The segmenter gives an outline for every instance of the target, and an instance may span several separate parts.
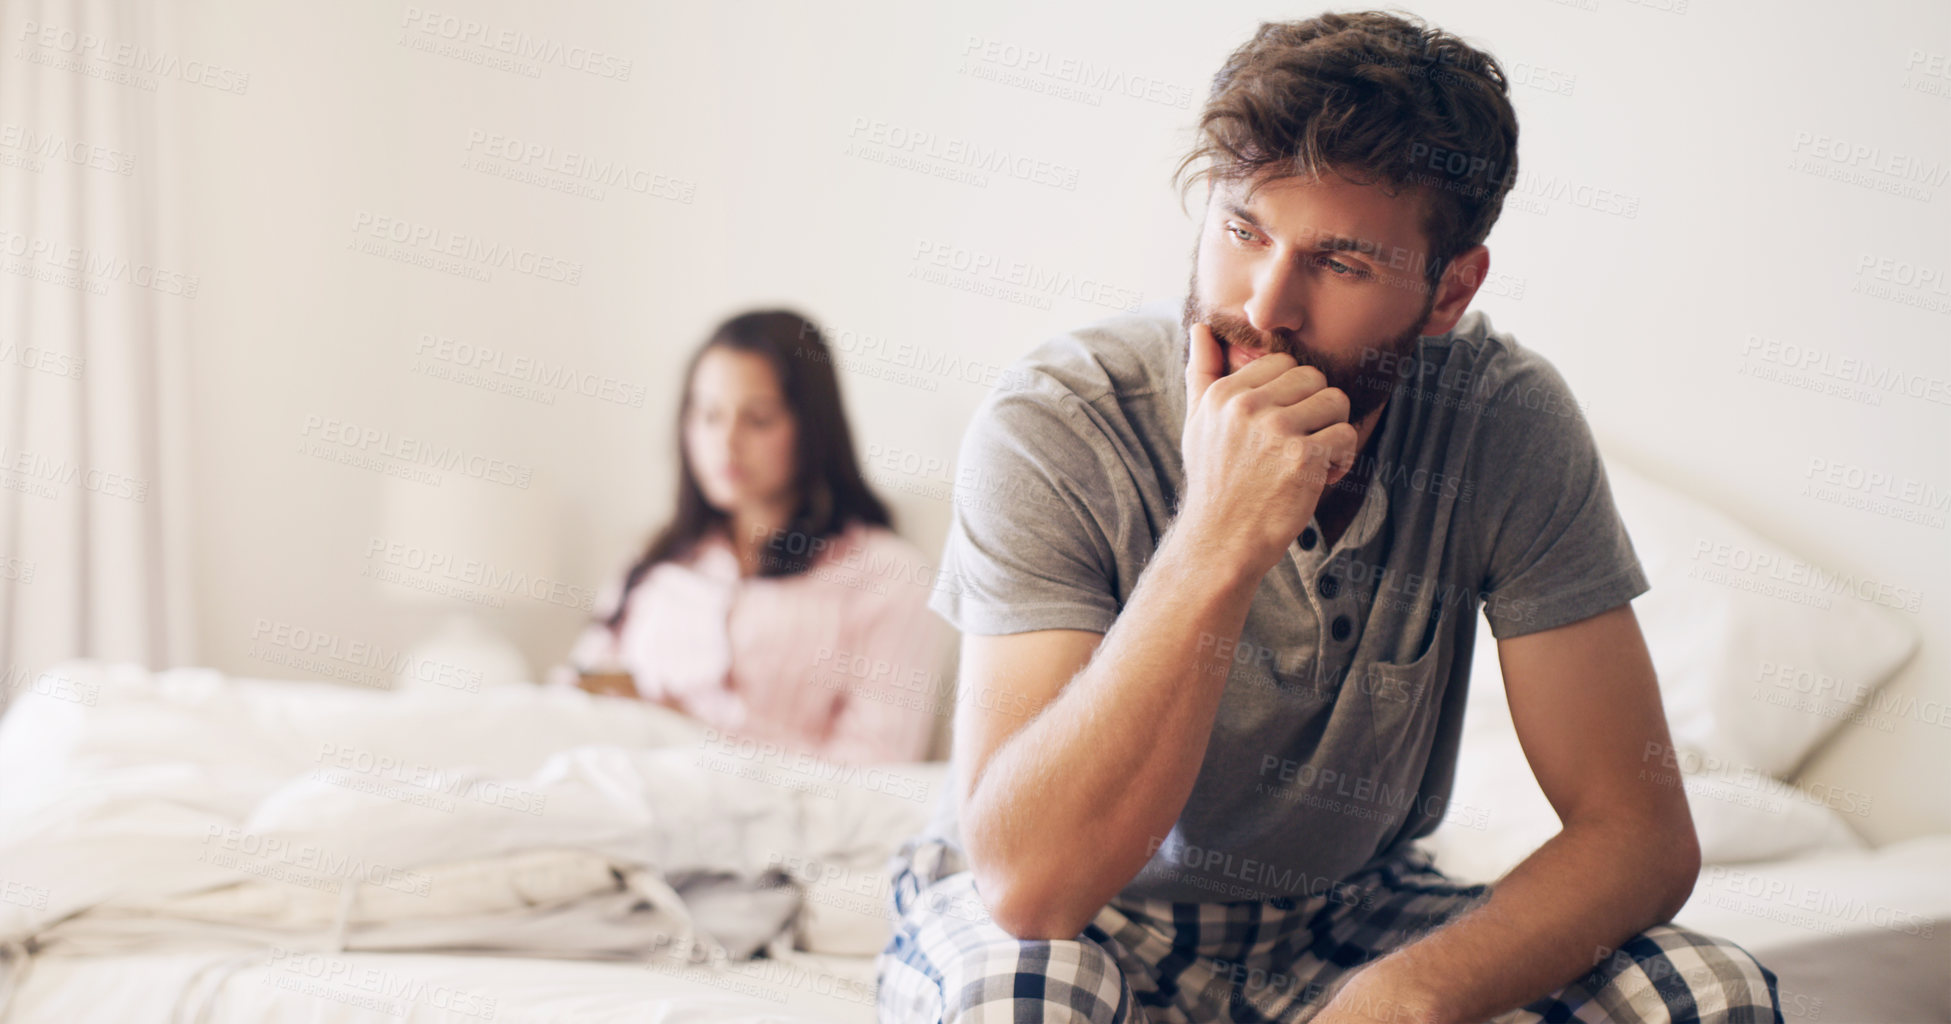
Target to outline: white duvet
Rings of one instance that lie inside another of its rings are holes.
[[[887,940],[884,863],[897,844],[920,828],[945,776],[942,764],[847,767],[720,736],[659,707],[525,686],[484,692],[368,692],[321,684],[238,679],[205,669],[151,673],[134,666],[71,661],[52,670],[0,719],[0,947],[84,953],[140,949],[197,935],[297,950],[493,950],[544,956],[738,958],[783,939],[815,952],[870,954]]]

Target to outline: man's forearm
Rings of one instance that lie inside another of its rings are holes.
[[[998,748],[965,804],[962,829],[980,884],[1008,891],[1000,898],[1033,908],[1038,930],[1068,939],[1149,860],[1153,837],[1167,834],[1183,808],[1199,771],[1225,683],[1226,667],[1217,638],[1237,638],[1261,574],[1225,568],[1241,561],[1199,548],[1198,532],[1180,522],[1169,530],[1130,599],[1089,663],[1037,717]]]
[[[1650,926],[1669,919],[1687,897],[1698,869],[1697,854],[1676,859],[1674,831],[1626,819],[1568,825],[1495,885],[1488,900],[1451,923],[1407,945],[1360,972],[1350,981],[1351,997],[1428,1011],[1427,1020],[1481,1022],[1567,985],[1591,969],[1622,942]],[[1690,824],[1682,846],[1692,851]]]

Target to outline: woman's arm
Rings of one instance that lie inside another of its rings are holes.
[[[625,617],[619,631],[614,632],[605,624],[623,600],[621,577],[604,586],[595,599],[593,618],[573,646],[564,664],[550,671],[549,682],[553,685],[573,686],[594,694],[644,700],[694,718],[682,701],[654,678],[640,679],[625,665],[622,655],[625,646],[619,633],[629,630],[639,619],[634,615]],[[640,579],[630,596],[634,599],[659,583],[659,576],[653,571]],[[635,606],[641,613],[643,605],[639,598]]]
[[[863,677],[849,673],[830,732],[820,754],[827,759],[859,764],[920,761],[926,758],[938,718],[952,712],[952,696],[946,685],[945,656],[950,635],[946,626],[925,606],[929,589],[905,581],[889,582],[888,593],[858,604],[857,620],[842,627],[853,637],[851,650],[842,653],[853,663],[876,666]]]

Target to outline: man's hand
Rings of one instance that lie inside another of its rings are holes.
[[[1234,548],[1252,569],[1269,570],[1313,517],[1323,489],[1342,478],[1354,464],[1358,438],[1345,392],[1328,386],[1322,372],[1283,353],[1268,353],[1230,375],[1222,375],[1225,355],[1205,322],[1190,326],[1185,429],[1182,441],[1186,484],[1180,515],[1205,537]]]

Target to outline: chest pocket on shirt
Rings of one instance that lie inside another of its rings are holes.
[[[1353,687],[1364,697],[1371,715],[1377,767],[1390,774],[1408,765],[1411,779],[1420,779],[1431,749],[1455,650],[1450,635],[1465,602],[1439,599],[1431,609],[1411,622],[1421,621],[1419,655],[1407,662],[1371,661],[1354,665],[1343,689]]]

